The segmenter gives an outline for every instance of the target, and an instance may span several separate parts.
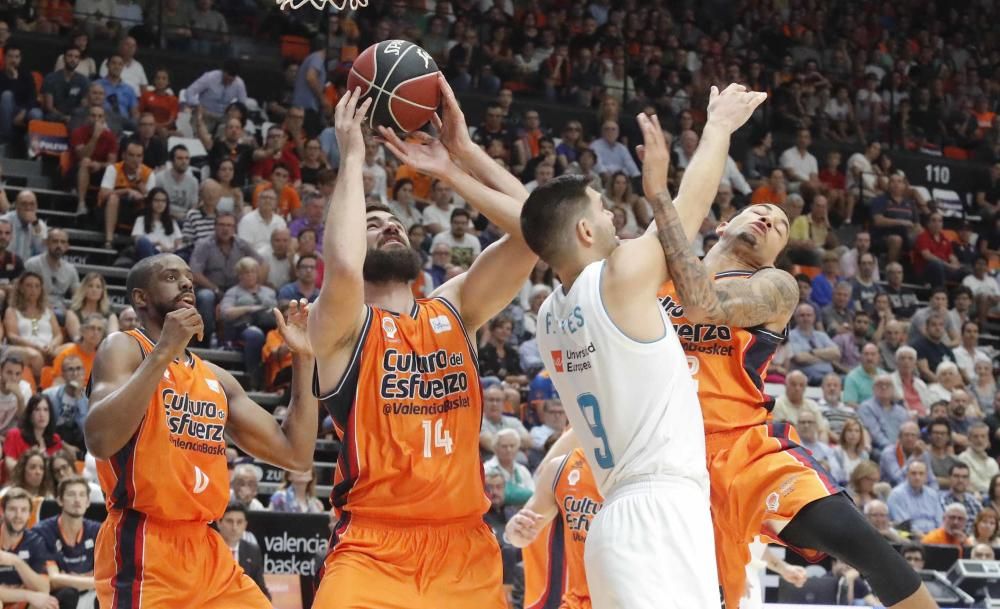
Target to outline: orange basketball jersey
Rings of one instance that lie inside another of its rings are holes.
[[[229,475],[225,453],[224,430],[229,416],[227,399],[220,382],[205,362],[189,352],[184,360],[175,360],[167,366],[146,409],[146,413],[137,431],[125,446],[109,459],[97,461],[99,479],[109,510],[133,510],[157,519],[176,521],[211,521],[222,517],[229,498]],[[141,329],[125,332],[140,344],[144,358],[156,345]]]
[[[601,506],[603,499],[581,448],[577,448],[565,457],[553,482],[553,491],[560,515],[542,531],[533,543],[523,550],[525,581],[525,609],[589,609],[591,605],[584,564],[584,548],[589,527]]]
[[[374,307],[368,307],[360,338],[347,370],[337,386],[319,398],[330,413],[341,444],[331,500],[341,520],[337,531],[344,531],[352,516],[381,520],[441,523],[483,516],[489,506],[484,487],[478,444],[482,415],[482,397],[476,356],[458,312],[444,299],[417,300],[410,315],[399,315]]]
[[[660,288],[661,303],[674,326],[679,339],[687,355],[689,369],[696,382],[707,434],[755,426],[764,423],[773,407],[774,399],[764,393],[764,378],[769,364],[784,336],[773,333],[762,326],[746,329],[706,323],[695,324],[685,318],[683,305],[679,300],[671,281]],[[715,281],[748,279],[753,273],[745,271],[730,271],[716,274]]]

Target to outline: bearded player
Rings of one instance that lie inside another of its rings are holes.
[[[750,543],[758,533],[800,551],[807,558],[829,553],[861,571],[882,603],[890,607],[922,609],[937,606],[913,569],[878,533],[805,448],[799,447],[797,432],[788,424],[767,422],[773,400],[763,393],[766,368],[783,338],[799,296],[793,276],[774,267],[775,260],[788,242],[789,222],[784,212],[774,204],[752,205],[716,229],[720,239],[701,262],[693,255],[686,227],[665,190],[652,197],[658,237],[663,248],[671,281],[661,290],[663,308],[672,321],[688,357],[689,368],[696,382],[704,419],[719,578],[726,607],[738,607],[745,585]],[[646,143],[646,162],[667,162],[670,155],[656,119],[639,119]]]
[[[330,413],[342,446],[335,475],[332,502],[338,518],[315,604],[328,609],[438,609],[442,607],[499,609],[505,606],[499,545],[482,516],[488,510],[478,446],[482,414],[482,398],[473,336],[479,327],[502,310],[515,297],[537,259],[525,245],[519,228],[519,212],[526,193],[518,181],[502,170],[472,142],[457,103],[442,76],[444,111],[441,140],[405,143],[383,130],[390,150],[415,169],[443,180],[508,234],[479,255],[469,270],[439,287],[428,299],[415,300],[408,284],[417,277],[420,264],[401,222],[384,208],[366,208],[361,175],[365,149],[361,126],[369,101],[358,104],[358,92],[348,92],[337,105],[335,121],[342,160],[324,235],[325,272],[322,290],[310,313],[309,332],[317,354],[316,392]],[[449,151],[482,181],[490,181],[513,197],[491,190],[454,165]]]

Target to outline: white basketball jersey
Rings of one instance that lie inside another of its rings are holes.
[[[625,335],[613,322],[605,309],[600,292],[603,260],[587,265],[566,294],[559,287],[547,298],[539,311],[537,337],[540,353],[603,494],[607,496],[616,484],[633,476],[650,474],[689,477],[708,488],[703,422],[695,386],[688,369],[687,359],[673,328],[661,307],[657,307],[663,328],[663,337],[653,342],[638,342]]]

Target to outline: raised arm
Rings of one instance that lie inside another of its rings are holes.
[[[531,544],[546,525],[558,516],[559,512],[553,488],[556,476],[562,464],[566,459],[566,455],[561,455],[545,461],[537,476],[534,493],[522,509],[509,520],[505,528],[505,536],[507,541],[516,547],[523,548]]]
[[[101,343],[95,358],[92,376],[92,388],[89,396],[90,406],[84,426],[87,449],[98,459],[108,459],[119,451],[132,437],[140,425],[164,371],[175,357],[181,356],[193,336],[202,337],[203,321],[195,308],[171,311],[166,316],[160,338],[152,351],[144,357],[137,341],[123,333],[113,334]]]
[[[292,391],[287,415],[281,427],[272,415],[250,399],[242,388],[228,372],[213,366],[225,389],[230,403],[230,419],[227,426],[227,432],[235,444],[250,455],[290,471],[303,472],[312,469],[315,442],[318,432],[318,402],[311,388],[313,356],[307,333],[308,305],[306,299],[289,303],[287,324],[278,309],[274,309],[279,331],[292,354]]]
[[[346,92],[337,105],[335,113],[336,134],[341,155],[340,171],[326,218],[323,241],[324,255],[324,280],[318,297],[309,312],[309,336],[316,353],[321,383],[325,386],[336,382],[347,365],[347,351],[356,339],[361,326],[364,312],[364,286],[362,270],[367,249],[365,223],[365,202],[362,179],[362,168],[364,160],[364,142],[361,125],[371,100],[365,100],[358,108],[359,90]]]

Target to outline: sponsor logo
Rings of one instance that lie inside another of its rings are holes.
[[[582,372],[591,369],[593,366],[589,355],[596,353],[596,348],[592,342],[585,347],[577,350],[567,350],[560,352],[561,359],[563,364],[561,369],[557,367],[557,371],[564,371],[568,373]]]
[[[568,474],[567,481],[570,486],[574,486],[580,481],[581,474],[579,469],[574,469]]]
[[[601,508],[601,503],[586,495],[578,497],[572,494],[568,494],[563,498],[561,506],[563,511],[567,530],[571,532],[573,540],[579,542],[585,542],[589,526]]]
[[[427,355],[421,355],[411,352],[407,353],[394,349],[387,349],[383,355],[382,368],[385,373],[381,377],[380,396],[386,400],[404,400],[408,399],[437,400],[468,391],[469,385],[468,373],[464,370],[464,356],[459,353],[450,353],[446,350],[440,349]]]
[[[161,398],[165,411],[167,427],[172,437],[171,441],[180,448],[207,452],[201,448],[190,448],[187,439],[195,441],[193,444],[208,442],[221,445],[223,455],[225,448],[223,435],[228,412],[213,401],[192,400],[188,393],[178,393],[172,389],[168,388],[162,391]],[[204,447],[215,449],[220,446]],[[182,438],[172,436],[187,436]]]
[[[169,370],[165,369],[163,373],[163,377],[167,382],[171,381],[171,377],[169,373]]]
[[[206,379],[206,384],[210,390],[216,393],[221,393],[221,387],[219,382],[215,380],[211,379]]]
[[[765,506],[767,511],[772,513],[776,513],[779,507],[780,503],[780,495],[776,492],[771,492],[767,497],[765,501]]]
[[[425,69],[429,69],[431,59],[432,59],[430,55],[425,52],[422,48],[418,47],[415,50],[416,54],[424,60],[425,65]]]
[[[439,315],[441,316],[434,317],[430,319],[430,324],[434,333],[438,334],[452,330],[452,326],[449,319],[446,315]]]
[[[205,491],[208,487],[211,479],[198,467],[194,465],[195,475],[195,482],[192,490],[194,494],[199,494]]]
[[[383,53],[386,54],[399,55],[402,49],[402,45],[404,44],[404,41],[398,40],[393,40],[388,43],[383,50]]]
[[[550,352],[552,358],[555,371],[560,373],[564,372],[563,361],[563,352],[560,350],[554,350]]]
[[[545,330],[546,334],[558,333],[569,334],[574,334],[584,327],[585,320],[582,314],[582,310],[580,306],[575,306],[566,319],[558,319],[550,312],[546,313],[545,318]]]
[[[395,340],[396,335],[398,332],[398,328],[394,320],[390,317],[384,317],[382,320],[382,328],[385,335],[387,339],[391,340]]]

